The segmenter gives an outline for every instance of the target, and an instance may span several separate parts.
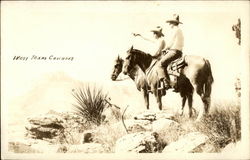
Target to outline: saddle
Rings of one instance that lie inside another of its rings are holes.
[[[170,76],[171,75],[179,77],[181,72],[181,69],[186,65],[185,60],[185,56],[184,56],[182,57],[181,57],[171,62],[167,67],[167,72]]]

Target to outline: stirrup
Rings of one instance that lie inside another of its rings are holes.
[[[161,86],[156,89],[160,90],[165,90],[165,87],[163,86]]]
[[[166,79],[164,81],[163,79],[163,84],[165,89],[168,90],[166,89],[172,88],[169,81],[168,83]]]
[[[165,90],[165,86],[163,81],[160,81],[160,86],[156,89],[161,90]]]

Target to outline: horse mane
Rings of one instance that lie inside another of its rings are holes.
[[[143,70],[145,71],[147,67],[148,68],[149,67],[151,63],[153,58],[152,57],[149,53],[146,53],[140,50],[136,49],[132,49],[131,53],[132,52],[134,53],[141,59],[137,59],[138,61],[137,63],[142,69]]]
[[[152,57],[149,53],[146,53],[138,49],[133,49],[134,52],[139,53],[143,56],[147,58],[149,57],[153,58]]]

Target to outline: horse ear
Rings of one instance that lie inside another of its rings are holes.
[[[117,60],[118,61],[119,61],[123,60],[122,56],[118,55]]]
[[[133,44],[130,49],[131,52],[133,49]]]
[[[131,47],[127,52],[128,53],[130,53],[133,49],[133,44]]]

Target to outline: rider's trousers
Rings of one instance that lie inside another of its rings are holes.
[[[160,61],[161,66],[160,67],[158,71],[159,80],[160,79],[167,78],[169,81],[169,77],[166,70],[168,69],[166,69],[169,63],[181,57],[182,56],[182,52],[178,50],[169,50],[165,55],[164,53]]]

